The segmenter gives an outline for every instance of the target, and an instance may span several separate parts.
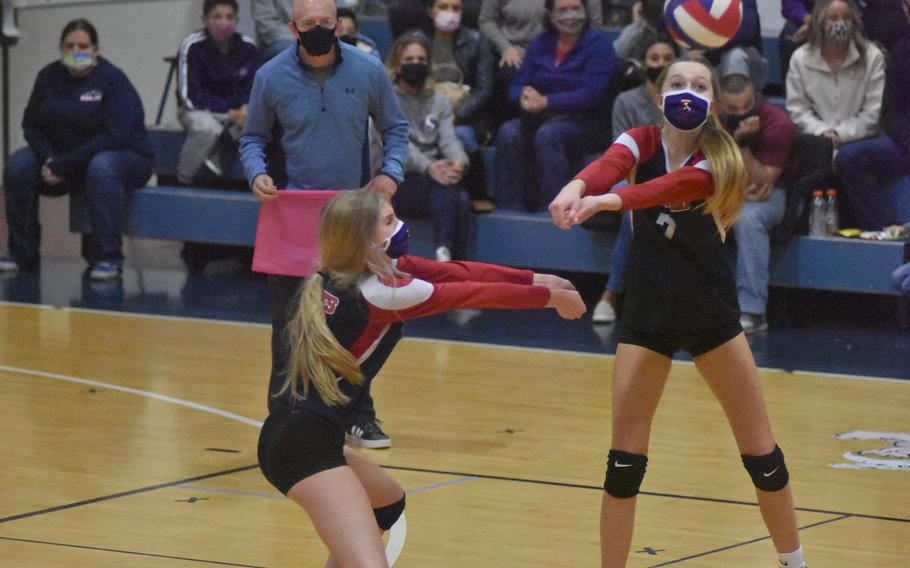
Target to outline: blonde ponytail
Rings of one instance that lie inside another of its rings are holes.
[[[328,328],[323,307],[323,276],[317,273],[308,278],[300,294],[299,308],[287,327],[291,350],[286,380],[279,394],[289,391],[296,401],[307,397],[311,385],[315,387],[323,401],[328,405],[346,404],[350,399],[339,388],[338,380],[340,376],[355,385],[363,384],[362,372],[350,352],[343,347]]]
[[[722,235],[729,229],[738,218],[742,210],[746,180],[745,166],[738,146],[735,141],[721,126],[716,116],[712,115],[705,124],[698,140],[698,146],[704,154],[711,166],[715,187],[714,193],[706,199],[707,206],[704,213],[714,215]]]

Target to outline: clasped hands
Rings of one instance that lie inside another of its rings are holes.
[[[612,192],[600,195],[583,196],[585,185],[583,181],[576,179],[567,184],[550,204],[549,209],[554,225],[563,229],[568,229],[575,225],[582,223],[600,211],[619,211],[622,207],[622,201],[620,197]]]
[[[465,171],[465,163],[460,161],[447,159],[443,159],[432,162],[427,169],[428,175],[434,180],[444,186],[451,186],[456,184],[461,181]]]

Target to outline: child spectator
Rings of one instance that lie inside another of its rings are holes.
[[[785,20],[785,24],[780,33],[778,47],[780,67],[783,81],[785,81],[791,57],[796,49],[804,44],[809,35],[811,16],[814,5],[814,0],[781,0],[781,13]]]
[[[337,8],[337,18],[338,22],[335,31],[336,36],[342,41],[354,46],[369,54],[381,58],[376,42],[371,38],[359,33],[359,22],[354,11],[349,8]]]
[[[259,52],[252,40],[236,32],[238,6],[236,0],[204,0],[202,21],[205,27],[185,38],[180,45],[178,61],[178,119],[186,131],[186,138],[179,157],[177,169],[178,181],[183,184],[192,184],[201,173],[221,179],[223,167],[222,155],[236,157],[237,143],[244,127],[250,93],[259,58]]]

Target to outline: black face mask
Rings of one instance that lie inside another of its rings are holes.
[[[419,87],[423,85],[429,74],[429,66],[425,63],[407,63],[401,65],[400,77],[407,83],[413,87]]]
[[[304,32],[298,31],[300,35],[298,42],[301,47],[310,55],[315,56],[319,56],[327,54],[335,43],[336,39],[333,29],[316,25],[311,30]]]
[[[338,39],[342,42],[346,43],[353,46],[356,46],[358,40],[356,36],[351,36],[343,35],[338,37]]]
[[[663,71],[665,67],[652,68],[654,67],[645,67],[645,76],[649,82],[655,85],[660,75]]]
[[[754,108],[747,112],[742,114],[727,114],[723,119],[723,123],[726,130],[731,134],[736,131],[741,122],[753,116],[758,116],[758,111]]]

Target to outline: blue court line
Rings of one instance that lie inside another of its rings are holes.
[[[443,482],[432,484],[411,489],[405,491],[406,494],[411,494],[419,492],[462,483],[479,479],[477,476],[466,476],[463,477]]]

